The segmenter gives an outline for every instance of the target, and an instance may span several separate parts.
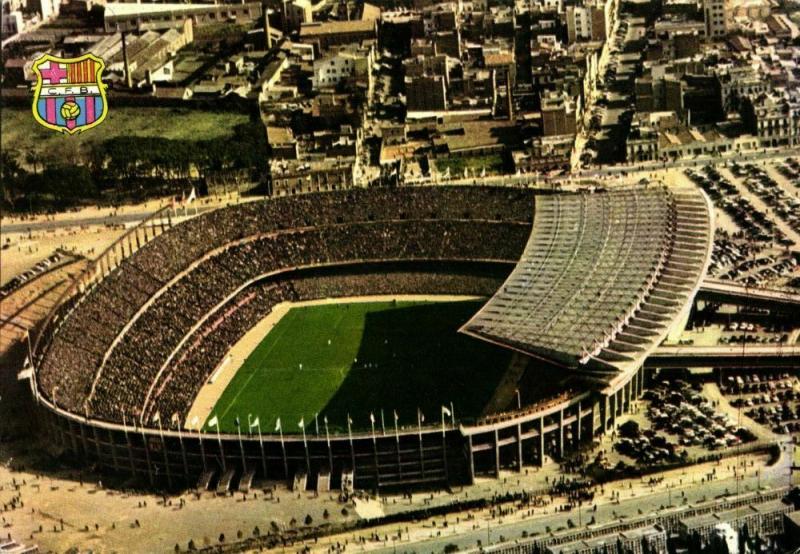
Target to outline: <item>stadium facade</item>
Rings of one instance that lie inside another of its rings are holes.
[[[606,431],[644,390],[643,364],[648,354],[672,331],[683,326],[709,261],[714,215],[702,192],[654,186],[620,190],[535,195],[532,191],[511,188],[442,186],[331,192],[254,202],[218,209],[173,225],[174,210],[166,208],[121,238],[79,277],[39,332],[33,347],[32,391],[55,442],[103,470],[130,474],[156,487],[192,485],[212,473],[284,480],[306,475],[312,488],[337,487],[351,478],[359,489],[470,483],[476,476],[541,464]],[[402,294],[466,294],[492,297],[461,331],[566,370],[567,379],[553,394],[532,404],[499,410],[471,421],[454,421],[444,416],[387,432],[282,435],[244,425],[237,435],[191,431],[185,428],[187,410],[230,343],[279,302],[388,293]]]

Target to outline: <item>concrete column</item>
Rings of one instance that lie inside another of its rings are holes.
[[[544,416],[539,417],[539,463],[540,467],[544,466],[545,447],[544,428]]]
[[[118,461],[116,453],[116,444],[114,438],[113,432],[109,429],[107,432],[109,444],[111,452],[114,470],[117,472],[119,471]]]
[[[468,446],[469,450],[468,457],[469,472],[470,480],[470,484],[474,483],[475,477],[474,457],[473,444],[473,440],[471,434],[468,437]]]
[[[517,468],[518,472],[522,472],[523,460],[522,435],[522,427],[521,423],[517,423]]]
[[[172,489],[172,475],[169,460],[167,448],[165,438],[162,432],[160,438],[161,440],[162,450],[165,468],[167,476],[168,482],[168,486]]]
[[[616,394],[612,394],[608,396],[608,400],[609,418],[606,426],[606,430],[610,429],[613,425],[615,421],[616,417]]]
[[[68,430],[73,452],[77,454],[79,449],[74,428],[74,424],[72,420],[68,420]]]
[[[608,418],[609,404],[609,396],[604,396],[602,401],[600,405],[601,419],[601,428],[603,433],[605,433],[608,427],[607,422]]]
[[[146,461],[147,464],[148,478],[151,486],[154,486],[154,479],[152,467],[146,436],[142,430],[141,434]]]
[[[189,477],[189,471],[187,458],[185,446],[183,440],[182,431],[181,433],[179,428],[179,443],[181,450],[182,461],[184,470],[184,475],[188,483]]]
[[[499,478],[500,470],[500,454],[499,437],[499,433],[496,428],[494,431],[494,446],[495,468],[495,476]]]
[[[80,423],[78,423],[81,438],[82,450],[82,457],[85,463],[88,459],[88,448],[84,425]]]
[[[128,450],[128,454],[130,466],[131,474],[135,479],[136,473],[136,468],[134,460],[133,449],[128,432],[126,427],[125,432],[125,437]]]
[[[630,381],[624,385],[622,389],[623,401],[623,408],[622,413],[628,413],[630,410]]]
[[[103,457],[102,454],[100,441],[99,432],[96,426],[92,426],[92,432],[95,445],[95,449],[98,461],[98,462],[102,467],[102,461]]]
[[[425,473],[424,453],[423,442],[423,437],[420,431],[419,438],[419,445],[420,467],[421,475],[424,479]],[[355,467],[355,457],[353,452],[353,464]],[[351,448],[351,452],[353,448],[352,439],[350,442]]]

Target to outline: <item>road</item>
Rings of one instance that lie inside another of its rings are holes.
[[[781,159],[790,156],[800,156],[800,148],[788,148],[713,157],[702,156],[667,162],[644,162],[633,165],[620,164],[599,168],[582,170],[566,175],[549,176],[536,173],[463,178],[439,179],[424,179],[406,180],[407,185],[458,184],[465,185],[474,184],[538,188],[550,190],[589,186],[587,181],[594,179],[604,179],[640,173],[655,173],[678,168],[701,167],[707,165],[722,165],[735,161],[739,163],[747,161],[752,162]],[[599,186],[605,186],[609,183],[594,183]],[[646,174],[641,178],[648,178]]]
[[[153,211],[142,211],[138,212],[132,212],[110,216],[95,216],[72,219],[61,219],[27,222],[18,222],[7,224],[3,224],[1,229],[2,233],[22,233],[44,231],[50,231],[62,228],[85,226],[104,226],[125,225],[137,223],[153,213]],[[196,213],[202,213],[216,208],[216,206],[199,206]],[[189,210],[189,214],[194,214],[195,210],[193,206]],[[179,207],[178,212],[182,216],[182,211]]]
[[[396,541],[398,525],[362,531],[358,533],[322,539],[316,545],[309,545],[314,552],[324,552],[333,544],[347,540],[346,552],[368,551],[382,553],[396,552],[442,553],[447,545],[455,544],[461,550],[493,543],[511,541],[521,538],[525,532],[528,536],[567,528],[571,525],[579,527],[590,525],[593,516],[601,524],[656,512],[667,507],[707,501],[726,495],[783,487],[790,485],[791,445],[785,443],[788,449],[773,466],[765,466],[765,456],[746,455],[654,475],[665,477],[655,488],[641,480],[629,480],[608,484],[595,500],[596,510],[590,504],[568,512],[558,512],[557,508],[565,502],[558,499],[544,508],[524,508],[509,515],[494,518],[485,510],[480,512],[453,514],[403,526],[402,538]],[[703,481],[705,474],[716,471],[716,477],[711,481]],[[741,473],[741,465],[746,465],[744,478]],[[618,500],[611,498],[615,494],[619,495]],[[357,537],[365,537],[363,543]]]

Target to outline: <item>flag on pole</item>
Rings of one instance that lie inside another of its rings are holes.
[[[160,412],[157,411],[153,416],[152,418],[152,422],[155,423],[159,423],[160,421]]]
[[[260,420],[258,416],[249,424],[250,429],[261,426],[260,425]]]
[[[194,201],[197,197],[196,195],[196,191],[194,187],[192,187],[191,191],[187,199],[186,198],[186,203],[187,205]]]
[[[397,410],[393,410],[394,419],[395,423],[397,423],[399,419],[399,417],[396,411]]]
[[[373,413],[371,411],[370,416],[370,420],[373,425],[374,425],[375,422],[375,418]]]
[[[452,412],[446,406],[442,406],[441,409],[442,409],[442,413],[447,416],[451,416],[452,414]]]
[[[23,365],[23,369],[27,369],[31,366],[30,359],[28,356],[26,356]]]
[[[277,418],[276,423],[275,430],[276,432],[281,430],[281,422],[280,418]]]
[[[304,419],[304,417],[299,421],[298,426],[302,429],[304,429],[305,424]]]
[[[198,416],[194,416],[191,421],[191,425],[192,427],[196,427],[199,421],[199,420]]]
[[[171,417],[171,423],[174,425],[178,426],[180,422],[179,415],[176,411]]]
[[[237,427],[240,427],[240,418],[237,416],[236,415],[234,422]]]
[[[207,424],[208,427],[218,427],[219,423],[218,417],[216,416],[215,416],[209,420]]]

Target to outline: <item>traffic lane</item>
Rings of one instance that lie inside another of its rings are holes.
[[[447,544],[455,544],[461,549],[477,547],[479,541],[485,546],[488,538],[492,542],[500,542],[501,535],[508,541],[521,538],[524,530],[529,536],[567,528],[569,523],[587,525],[593,516],[599,522],[606,524],[623,517],[629,518],[648,513],[652,513],[664,506],[694,503],[730,494],[754,491],[759,485],[763,488],[775,488],[788,485],[788,468],[779,463],[766,469],[762,468],[760,475],[754,475],[752,469],[745,478],[738,480],[731,478],[657,491],[645,496],[626,498],[623,490],[618,504],[609,502],[606,494],[605,503],[597,505],[596,512],[589,506],[583,506],[580,511],[576,508],[570,512],[542,515],[542,508],[536,508],[530,520],[501,525],[502,518],[488,522],[484,519],[475,520],[480,528],[456,535],[448,535],[446,528],[430,528],[432,533],[443,532],[441,536],[418,542],[393,544],[390,540],[386,547],[374,550],[374,552],[394,552],[441,553]]]

